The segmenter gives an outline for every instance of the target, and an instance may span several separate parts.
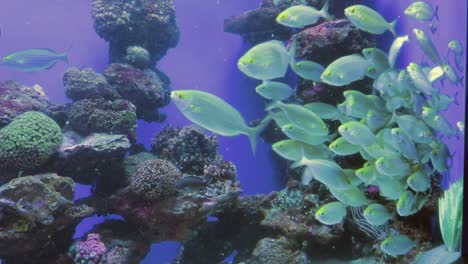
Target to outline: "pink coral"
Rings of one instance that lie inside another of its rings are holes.
[[[85,241],[79,241],[76,246],[75,263],[92,263],[96,264],[100,262],[102,258],[105,254],[107,250],[106,246],[101,240],[101,236],[95,233],[90,233]]]

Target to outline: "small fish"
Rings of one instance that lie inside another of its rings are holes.
[[[38,49],[29,49],[18,51],[9,55],[5,56],[0,62],[0,66],[8,67],[19,71],[28,72],[35,72],[43,70],[52,68],[57,62],[61,61],[68,62],[67,53],[57,53],[53,50],[44,48]]]
[[[346,180],[353,186],[358,186],[362,184],[363,183],[359,177],[357,177],[357,176],[354,169],[343,169],[343,171],[346,177]]]
[[[437,91],[433,86],[431,82],[426,75],[422,70],[418,64],[414,63],[410,63],[406,68],[411,80],[414,85],[418,90],[427,95],[431,95]]]
[[[386,70],[390,68],[390,67],[387,54],[383,51],[377,48],[366,48],[362,50],[364,57],[372,63],[375,69],[374,74],[372,74],[371,78],[376,79],[382,73]]]
[[[419,161],[419,156],[416,147],[415,143],[404,133],[402,132],[400,128],[392,128],[391,131],[392,142],[396,147],[401,155],[402,155],[409,160],[415,161]]]
[[[329,130],[327,126],[319,116],[310,110],[306,108],[301,105],[293,104],[286,104],[279,101],[275,101],[266,109],[269,110],[275,108],[280,108],[285,114],[289,121],[298,127],[304,130],[309,134],[315,136],[326,136],[329,134]]]
[[[366,117],[366,123],[369,128],[373,132],[377,131],[381,129],[387,125],[390,120],[390,115],[377,111],[373,110],[369,110]]]
[[[441,142],[436,142],[432,148],[432,150],[430,154],[430,159],[433,166],[436,171],[440,173],[443,173],[449,170],[448,164],[447,164],[449,159],[451,158],[451,155],[447,145]]]
[[[416,246],[416,243],[410,239],[405,235],[395,234],[397,235],[392,235],[388,237],[383,241],[381,242],[380,246],[383,251],[387,254],[393,257],[396,257],[400,255],[404,255],[408,253],[412,248]]]
[[[432,5],[424,1],[417,1],[410,5],[404,12],[404,14],[410,17],[420,21],[431,21],[434,17],[438,20],[439,20],[438,13],[438,6],[434,9]]]
[[[382,157],[382,156],[386,156],[397,155],[398,153],[395,149],[386,142],[384,142],[378,138],[377,139],[373,144],[366,146],[362,146],[362,150],[363,150],[373,159],[378,159]]]
[[[207,186],[208,182],[203,177],[191,175],[184,175],[184,177],[179,180],[176,184],[177,189],[188,190],[198,190],[203,188]]]
[[[333,186],[328,186],[330,187],[329,189],[332,195],[338,200],[349,206],[354,207],[358,207],[369,204],[369,200],[367,199],[365,195],[358,187],[349,184],[348,188],[342,189],[338,189]]]
[[[328,13],[329,1],[327,0],[320,11],[313,7],[304,5],[300,5],[292,6],[288,8],[279,14],[276,19],[276,22],[280,24],[288,27],[297,28],[302,28],[306,26],[312,25],[317,23],[320,18],[325,18],[323,19],[330,20],[334,18]]]
[[[397,204],[397,213],[401,216],[405,217],[414,214],[420,210],[428,200],[428,196],[424,196],[419,194],[419,193],[415,195],[410,191],[404,191],[400,196],[398,201]]]
[[[303,106],[316,114],[321,118],[327,120],[333,120],[337,118],[338,114],[338,110],[335,106],[321,102],[311,102],[313,103],[308,103],[304,105]]]
[[[284,100],[288,98],[292,95],[294,94],[294,90],[288,85],[284,83],[280,82],[270,81],[264,81],[263,83],[256,87],[256,92],[262,96],[267,99],[274,100]]]
[[[379,187],[380,195],[390,200],[398,200],[401,195],[405,190],[406,189],[406,185],[404,184],[399,180],[393,177],[384,176],[378,175],[378,176],[375,181],[375,184]]]
[[[440,56],[431,39],[430,38],[423,30],[415,28],[413,31],[415,37],[419,45],[426,55],[427,56],[431,59],[433,63],[437,65],[441,65],[442,63]]]
[[[458,75],[452,66],[448,64],[442,64],[441,67],[445,75],[450,82],[455,85],[462,84],[463,77],[458,76]]]
[[[322,223],[326,225],[333,225],[341,223],[346,215],[347,211],[346,210],[346,205],[341,202],[335,201],[336,202],[331,202],[326,204],[322,206],[317,210],[315,214],[315,218]]]
[[[364,208],[363,214],[366,219],[371,225],[378,226],[382,225],[386,223],[391,219],[392,219],[392,215],[385,206],[382,205],[377,203],[375,203],[368,205],[365,210]]]
[[[343,94],[346,100],[337,106],[339,110],[349,116],[357,118],[365,118],[369,110],[373,108],[373,103],[368,96],[358,91],[352,90],[346,90]]]
[[[291,139],[303,142],[310,145],[315,146],[320,145],[329,140],[329,136],[317,136],[311,135],[304,130],[291,123],[289,123],[282,126],[281,125],[281,130]]]
[[[426,124],[427,124],[432,128],[437,131],[442,133],[445,136],[450,137],[456,134],[456,132],[453,128],[451,124],[441,115],[439,114],[431,108],[429,107],[422,107],[422,110],[421,117]]]
[[[321,81],[320,77],[323,72],[325,68],[321,65],[315,62],[311,61],[301,61],[296,63],[294,67],[292,67],[293,71],[302,78],[306,80],[311,80],[316,82],[320,82]]]
[[[329,160],[321,159],[311,159],[303,158],[298,162],[291,167],[296,167],[305,165],[309,171],[313,176],[313,178],[331,188],[338,189],[346,189],[351,185],[346,181],[346,176],[343,171],[341,167],[334,162]]]
[[[402,159],[400,155],[389,155],[381,157],[375,161],[375,166],[378,172],[383,175],[385,176],[394,177],[398,179],[400,179],[407,176],[410,172],[410,167],[408,163],[403,159]]]
[[[372,9],[366,6],[360,5],[354,5],[345,9],[345,15],[355,26],[364,31],[374,34],[381,34],[388,30],[390,30],[396,36],[395,27],[397,20],[395,20],[389,23],[379,13]]]
[[[265,81],[278,78],[282,78],[286,73],[289,63],[289,55],[286,48],[282,42],[276,40],[272,40],[257,45],[248,50],[239,60],[237,65],[240,71],[252,78]]]
[[[456,105],[459,105],[458,98],[458,96],[459,92],[457,91],[453,97],[447,95],[441,94],[435,94],[431,96],[431,98],[428,102],[428,106],[430,106],[434,111],[438,112],[447,110],[449,106],[453,103]],[[422,112],[422,106],[420,111],[417,112]]]
[[[272,145],[272,149],[279,155],[286,159],[293,161],[299,162],[303,159],[326,159],[330,158],[330,151],[324,145],[314,146],[308,145],[298,141],[290,139],[286,139],[275,143]]]
[[[186,118],[204,128],[208,130],[223,136],[236,136],[242,134],[247,135],[250,140],[252,151],[255,152],[256,146],[256,138],[258,133],[264,129],[270,118],[264,119],[264,122],[256,127],[249,127],[240,113],[225,101],[220,98],[208,93],[196,90],[178,90],[171,92],[171,99]]]
[[[409,36],[407,35],[403,36],[402,36],[395,38],[395,39],[392,43],[392,45],[391,45],[388,57],[389,59],[389,66],[393,68],[394,66],[399,53],[400,53],[402,47],[405,43],[409,41]]]
[[[463,68],[462,58],[463,54],[463,48],[461,42],[457,40],[451,40],[448,45],[449,51],[454,53],[455,59],[455,63],[456,65],[458,70],[461,71]]]
[[[462,134],[464,134],[465,126],[463,121],[459,121],[456,123],[457,127]]]
[[[352,155],[359,152],[361,148],[360,146],[352,144],[342,137],[339,137],[329,145],[329,149],[336,154],[341,156],[345,156]]]
[[[366,75],[369,67],[371,63],[359,54],[354,54],[352,55],[344,56],[332,62],[324,71],[321,76],[321,81],[327,84],[335,86],[342,86],[347,85],[353,82],[358,80],[362,80]]]
[[[431,172],[427,165],[423,165],[414,172],[407,178],[407,183],[409,187],[413,190],[417,192],[424,192],[428,190],[430,188],[431,184]]]
[[[395,118],[399,127],[409,138],[418,143],[422,143],[427,144],[431,143],[433,139],[433,135],[432,132],[426,124],[421,120],[411,115],[402,115],[400,116],[396,116]]]
[[[369,128],[365,125],[359,122],[355,121],[351,121],[346,123],[339,126],[338,131],[341,135],[345,139],[352,144],[362,146],[367,146],[373,144],[376,140],[375,136]]]
[[[444,76],[445,73],[441,66],[439,65],[440,66],[436,66],[429,70],[426,75],[428,79],[431,83],[434,83],[436,81],[441,80]]]
[[[369,185],[373,184],[376,179],[378,174],[376,170],[375,166],[373,162],[368,161],[360,168],[355,171],[356,176],[363,182],[367,185]]]

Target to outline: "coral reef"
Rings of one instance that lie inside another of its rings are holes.
[[[51,156],[56,152],[56,149],[62,141],[62,132],[60,128],[54,121],[44,114],[39,112],[26,112],[17,117],[8,125],[0,129],[0,169],[2,172],[9,171],[18,173],[21,171],[28,171],[36,169],[48,161]]]
[[[127,48],[127,52],[125,57],[125,61],[129,64],[135,67],[142,69],[148,68],[150,63],[150,56],[149,52],[145,49],[141,47],[137,46],[131,46]]]
[[[310,263],[308,256],[303,252],[301,250],[297,250],[300,246],[295,244],[295,241],[289,240],[283,237],[275,239],[273,238],[265,238],[259,241],[256,247],[252,253],[252,258],[244,262],[250,264],[266,264],[270,263],[285,264],[297,264]]]
[[[64,132],[64,139],[62,144],[57,151],[58,153],[53,166],[60,174],[69,176],[79,183],[88,184],[95,184],[97,179],[102,179],[103,183],[107,179],[103,176],[112,175],[110,181],[104,184],[108,187],[118,185],[124,176],[119,177],[121,173],[115,173],[121,169],[120,165],[126,153],[130,147],[130,142],[126,136],[122,135],[113,135],[94,133],[85,138],[72,131]]]
[[[137,119],[135,106],[127,100],[118,99],[114,101],[108,101],[104,99],[86,99],[75,102],[71,106],[68,115],[70,127],[75,131],[85,136],[94,133],[125,134],[133,138],[136,127],[136,119]]]
[[[297,44],[296,57],[314,61],[324,65],[328,64],[340,57],[355,53],[360,53],[364,48],[375,47],[375,41],[373,36],[360,30],[346,19],[338,19],[340,20],[329,21],[307,28],[294,35],[293,39],[295,39]]]
[[[91,233],[87,235],[86,240],[82,241],[79,241],[72,246],[69,250],[69,255],[74,258],[74,263],[83,263],[96,264],[101,263],[103,257],[107,250],[106,246],[101,240],[100,235],[95,233]]]
[[[175,193],[176,191],[176,184],[183,175],[175,165],[168,161],[160,159],[151,159],[139,164],[136,170],[130,178],[130,182],[129,187],[131,192],[149,201],[154,201],[166,197]]]
[[[84,218],[92,214],[93,210],[85,205],[77,206],[73,204],[74,183],[72,179],[54,174],[39,174],[41,175],[28,176],[17,178],[0,187],[0,257],[8,263],[30,263],[31,259],[36,259],[37,263],[51,263],[56,254],[67,250],[77,224]]]
[[[31,87],[25,86],[16,81],[0,81],[0,128],[8,124],[16,117],[28,111],[37,111],[47,113],[49,105],[49,100],[47,96],[39,85],[35,85]]]
[[[103,73],[108,82],[114,87],[121,96],[135,105],[137,109],[137,117],[149,122],[154,121],[160,121],[161,119],[157,111],[157,108],[165,106],[168,102],[167,93],[164,87],[164,83],[157,78],[156,73],[152,75],[147,74],[143,71],[126,64],[119,64],[115,63],[108,66]]]
[[[100,98],[110,100],[118,99],[120,96],[107,82],[103,75],[96,72],[91,68],[85,68],[81,70],[73,67],[67,69],[63,75],[63,83],[67,97],[75,101],[86,99],[96,99]]]
[[[156,62],[164,56],[168,49],[176,46],[179,38],[179,31],[176,23],[174,2],[171,0],[134,0],[130,1],[122,0],[93,0],[92,7],[92,13],[94,21],[94,28],[99,36],[109,42],[109,46],[110,62],[124,62],[128,46],[139,46],[144,48],[151,54],[150,65],[154,66]]]
[[[218,143],[216,137],[212,136],[207,136],[198,128],[192,126],[181,128],[167,127],[152,140],[152,152],[159,157],[172,161],[183,173],[203,175],[204,168],[209,165],[215,160]]]

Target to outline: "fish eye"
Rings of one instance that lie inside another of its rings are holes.
[[[253,58],[249,58],[251,59],[248,59],[248,63],[250,64],[254,63],[254,59]]]
[[[355,9],[351,9],[351,11],[350,9],[351,13],[355,14],[353,13],[355,13]]]
[[[179,93],[177,96],[179,99],[183,99],[185,96],[184,95]]]
[[[332,75],[331,71],[329,71],[325,74],[328,76],[331,76]]]
[[[8,61],[12,59],[8,56],[3,58],[4,61]]]

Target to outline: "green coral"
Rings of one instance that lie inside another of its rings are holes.
[[[55,151],[62,141],[62,133],[61,129],[55,121],[42,113],[30,111],[23,114],[15,118],[11,123],[0,130],[0,170],[15,171],[20,171],[34,169],[44,164]]]
[[[463,177],[456,182],[451,185],[449,189],[444,192],[443,197],[439,198],[439,202],[438,206],[439,210],[439,223],[443,240],[445,245],[449,251],[460,251],[463,217]]]

